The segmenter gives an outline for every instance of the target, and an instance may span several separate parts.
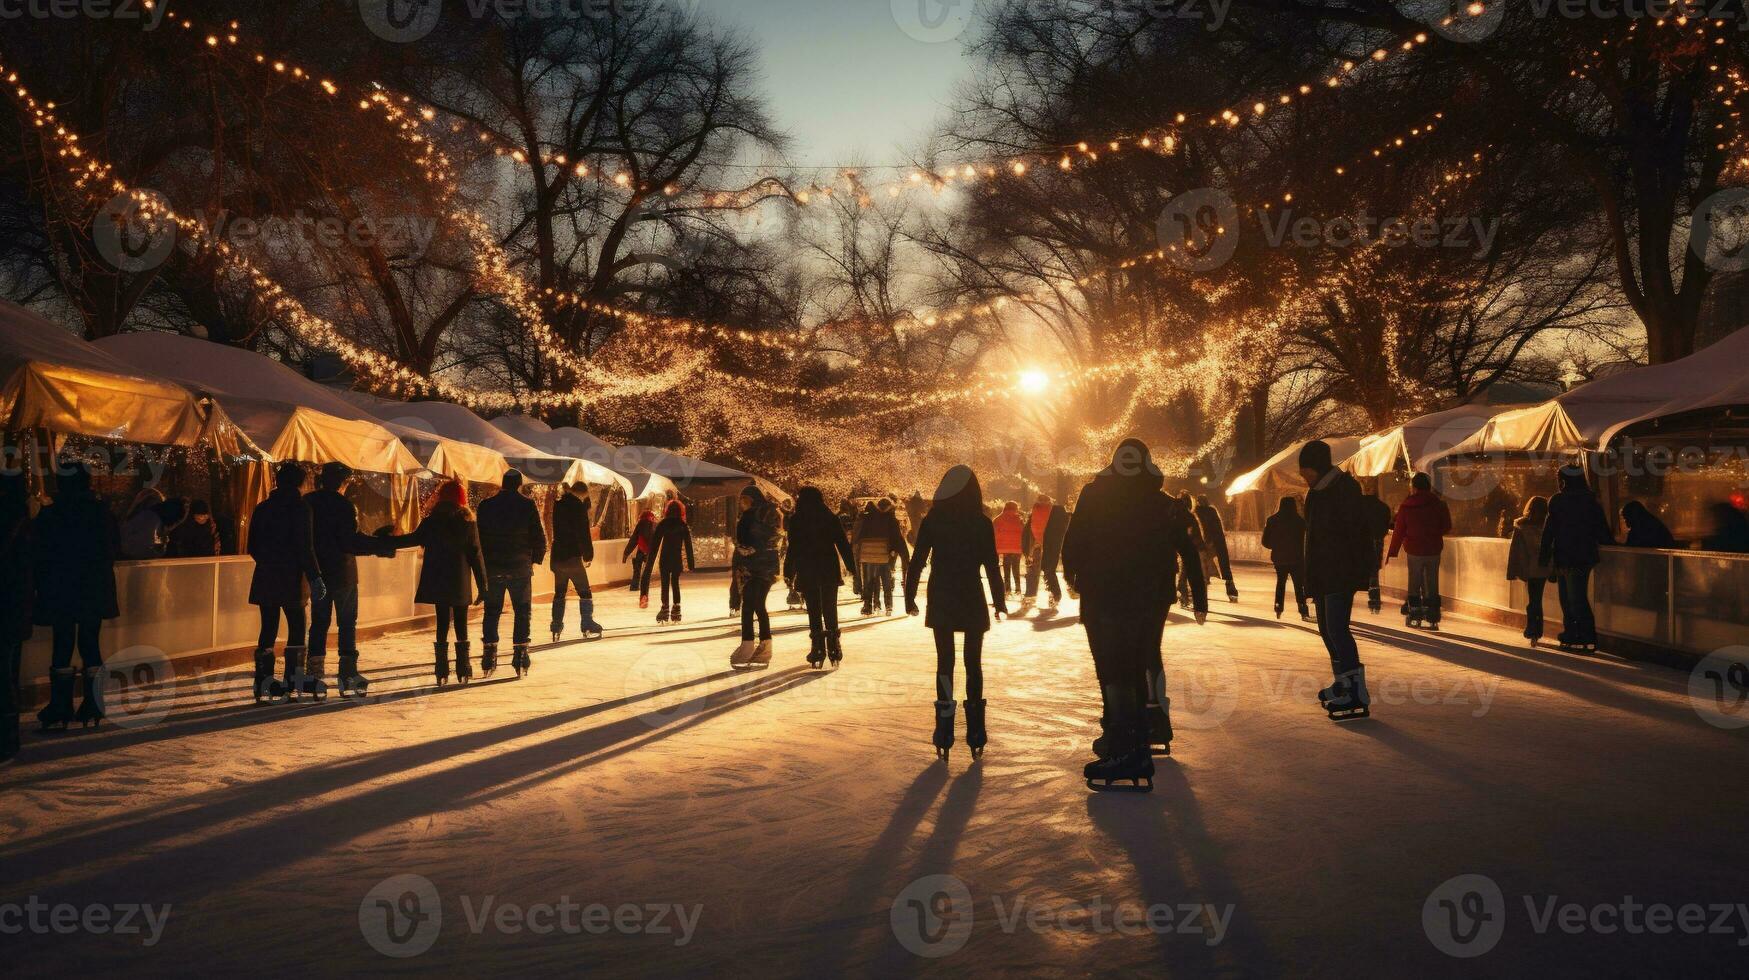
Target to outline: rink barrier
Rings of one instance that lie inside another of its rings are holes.
[[[1591,577],[1591,595],[1602,646],[1608,653],[1687,666],[1723,647],[1744,642],[1749,625],[1749,556],[1705,552],[1609,547],[1602,549],[1602,561]],[[1525,626],[1526,585],[1504,578],[1511,544],[1504,538],[1448,538],[1441,562],[1441,591],[1446,610],[1519,629]],[[1227,537],[1235,561],[1268,563],[1257,532],[1233,532]],[[1405,596],[1407,563],[1400,558],[1381,570],[1381,587],[1396,600]],[[1559,633],[1562,614],[1556,586],[1551,582],[1545,590],[1545,629],[1548,643]]]
[[[180,677],[251,663],[261,624],[258,609],[247,601],[255,563],[247,556],[117,563],[116,570],[119,618],[103,624],[101,648],[107,662],[137,647],[163,654]],[[419,549],[399,551],[393,559],[359,558],[359,643],[389,634],[433,625],[433,607],[413,604],[421,562]],[[48,674],[51,661],[49,628],[38,626],[24,647],[21,682],[25,702],[46,700]],[[625,539],[596,541],[596,558],[588,572],[594,589],[630,583],[631,565],[621,560]],[[535,571],[536,602],[550,601],[554,585],[550,568],[543,566]],[[330,670],[337,653],[330,633]]]

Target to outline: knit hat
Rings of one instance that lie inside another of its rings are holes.
[[[1314,440],[1306,444],[1299,453],[1298,464],[1300,468],[1322,473],[1333,467],[1333,454],[1329,444],[1320,440]]]

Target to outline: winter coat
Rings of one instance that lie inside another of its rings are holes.
[[[1070,521],[1067,509],[1060,505],[1053,505],[1046,510],[1041,521],[1040,508],[1034,507],[1032,520],[1027,524],[1023,538],[1024,552],[1030,555],[1036,555],[1042,569],[1046,571],[1054,571],[1060,564],[1063,541]]]
[[[622,556],[622,561],[630,561],[634,552],[649,557],[653,547],[653,535],[656,525],[654,515],[647,511],[641,515],[628,540]]]
[[[1440,555],[1443,551],[1443,538],[1452,531],[1452,519],[1446,503],[1431,492],[1416,491],[1410,494],[1401,504],[1396,517],[1388,555],[1393,558],[1403,551],[1413,557],[1428,557]]]
[[[855,571],[856,557],[839,521],[809,521],[804,514],[792,519],[788,550],[784,559],[783,577],[799,589],[824,586],[842,586],[844,580],[839,568]]]
[[[1655,549],[1677,549],[1678,545],[1668,527],[1655,516],[1648,513],[1639,517],[1634,525],[1629,527],[1623,546],[1630,548]]]
[[[417,604],[465,607],[473,604],[476,588],[483,593],[488,584],[478,525],[472,512],[453,503],[439,502],[411,535],[383,537],[384,545],[393,549],[420,547],[424,549],[424,558],[415,598]]]
[[[558,569],[561,565],[579,562],[588,563],[594,561],[594,549],[591,530],[590,502],[568,491],[561,494],[554,507],[551,553],[552,568]]]
[[[910,553],[897,517],[894,512],[876,509],[871,513],[866,514],[858,526],[854,547],[858,561],[865,564],[886,564],[891,562],[893,554],[898,554],[903,560],[908,561]]]
[[[1145,470],[1122,474],[1106,469],[1083,490],[1062,547],[1062,563],[1069,584],[1080,593],[1083,617],[1137,616],[1163,620],[1176,596],[1180,567],[1188,571],[1196,611],[1207,611],[1207,580],[1192,534],[1189,513],[1162,492],[1163,479],[1157,471]]]
[[[1363,496],[1362,508],[1366,516],[1370,536],[1381,550],[1387,540],[1392,535],[1397,517],[1388,504],[1376,496],[1368,494]]]
[[[254,509],[247,551],[256,563],[248,602],[256,606],[285,608],[302,606],[310,599],[306,582],[316,581],[321,575],[313,544],[313,516],[310,504],[298,489],[275,490]]]
[[[677,515],[671,514],[655,525],[652,534],[651,559],[662,572],[678,572],[696,569],[692,535],[689,525]]]
[[[61,497],[40,512],[34,523],[36,600],[32,610],[36,625],[93,619],[113,619],[119,616],[114,565],[119,549],[119,528],[113,515],[96,496],[88,493]]]
[[[353,502],[337,491],[319,490],[304,497],[311,510],[313,519],[313,544],[319,569],[326,587],[334,593],[349,591],[358,585],[357,555],[385,556],[385,549],[375,538],[359,533],[357,510]]]
[[[1306,500],[1306,537],[1304,575],[1306,590],[1311,596],[1350,595],[1367,589],[1372,575],[1379,568],[1380,558],[1370,534],[1365,496],[1355,478],[1340,469],[1332,469],[1311,488]]]
[[[995,518],[993,523],[997,553],[1001,555],[1016,555],[1024,553],[1024,524],[1017,507],[1011,505]]]
[[[1272,565],[1277,568],[1296,569],[1303,567],[1306,530],[1304,519],[1296,512],[1278,512],[1267,519],[1261,540],[1262,547],[1270,551]]]
[[[928,509],[927,502],[920,493],[915,493],[905,502],[905,508],[908,521],[907,540],[908,544],[914,545],[921,522]]]
[[[1590,569],[1600,562],[1599,545],[1614,544],[1614,537],[1602,507],[1588,487],[1577,487],[1563,490],[1551,497],[1549,513],[1543,529],[1539,552],[1539,564],[1558,569]]]
[[[547,540],[538,505],[518,491],[503,490],[480,503],[475,514],[482,552],[488,576],[502,576],[514,579],[531,578],[534,566],[543,562],[547,549]]]
[[[938,508],[926,515],[919,529],[916,546],[907,569],[905,592],[908,605],[915,603],[923,569],[933,558],[934,566],[928,587],[926,626],[935,630],[984,634],[991,626],[989,603],[979,578],[981,571],[990,584],[990,592],[1005,611],[1004,590],[993,522],[982,514],[961,515]]]
[[[1230,561],[1227,541],[1224,532],[1224,524],[1218,511],[1213,505],[1196,508],[1195,515],[1209,552],[1221,562]]]
[[[781,519],[776,508],[767,502],[756,487],[746,492],[753,497],[754,505],[741,514],[736,527],[736,550],[732,564],[733,570],[750,578],[771,582],[777,579],[781,571],[779,557]]]
[[[1510,543],[1507,567],[1507,581],[1547,580],[1552,577],[1553,569],[1540,563],[1539,556],[1543,527],[1542,523],[1531,523],[1528,518],[1520,518],[1514,525]]]
[[[190,517],[169,533],[168,556],[172,558],[197,558],[218,556],[221,551],[220,534],[217,521],[210,519],[203,524]]]
[[[5,526],[0,526],[0,642],[19,643],[30,638],[32,631],[32,608],[35,600],[33,575],[35,562],[34,527],[21,500],[18,511],[3,519]],[[14,680],[9,676],[0,676],[0,683],[11,684]]]

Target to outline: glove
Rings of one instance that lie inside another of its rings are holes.
[[[921,611],[915,600],[907,599],[905,607],[907,615],[911,617],[915,617],[921,615]]]
[[[328,590],[322,578],[318,576],[311,581],[311,594],[312,602],[319,603],[325,600],[328,595]]]

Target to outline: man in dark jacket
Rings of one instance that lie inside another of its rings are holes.
[[[1377,495],[1364,495],[1362,503],[1367,516],[1369,532],[1374,538],[1373,550],[1379,554],[1381,569],[1383,552],[1387,541],[1394,527],[1395,516],[1389,505]],[[1383,609],[1382,591],[1379,569],[1375,568],[1368,582],[1368,610],[1376,615]]]
[[[266,500],[256,506],[250,524],[248,552],[255,562],[249,601],[260,608],[261,628],[255,658],[255,700],[308,693],[319,700],[327,694],[324,683],[306,671],[306,598],[321,604],[327,592],[313,546],[313,512],[302,491],[307,476],[300,463],[284,462],[276,472],[276,487]],[[287,627],[282,683],[276,688],[272,681],[273,654],[282,613]]]
[[[1227,595],[1230,602],[1238,602],[1239,596],[1233,576],[1230,554],[1224,530],[1224,524],[1219,512],[1208,496],[1198,496],[1195,516],[1205,541],[1215,559],[1221,576],[1226,586]]]
[[[113,513],[92,493],[90,473],[82,463],[65,464],[58,472],[54,502],[41,511],[35,521],[34,581],[36,597],[32,612],[35,624],[50,627],[52,648],[50,704],[38,715],[44,729],[66,726],[72,720],[95,725],[103,716],[100,704],[103,675],[99,638],[102,621],[120,616],[114,566],[120,547],[120,531]],[[84,669],[83,698],[76,714],[71,706],[77,674],[70,664],[76,646]]]
[[[1181,560],[1189,571],[1197,623],[1207,621],[1207,589],[1200,559],[1178,511],[1162,492],[1163,476],[1143,442],[1132,439],[1119,446],[1111,465],[1084,489],[1065,534],[1061,557],[1068,584],[1081,595],[1081,613],[1099,680],[1103,702],[1102,737],[1095,745],[1096,760],[1084,772],[1094,789],[1115,780],[1151,781],[1154,769],[1150,748],[1164,734],[1149,717],[1150,671],[1157,669],[1163,629],[1174,594]],[[1170,705],[1161,694],[1157,713],[1166,722]]]
[[[589,489],[586,483],[578,483],[567,488],[554,506],[551,565],[555,578],[553,605],[552,636],[555,643],[562,637],[568,593],[574,587],[577,595],[581,631],[586,638],[599,637],[604,630],[593,618],[594,605],[592,589],[588,579],[588,568],[594,558]]]
[[[1593,571],[1600,562],[1599,546],[1615,542],[1604,511],[1589,487],[1584,468],[1570,465],[1559,472],[1561,490],[1551,499],[1540,546],[1539,563],[1554,570],[1565,622],[1558,640],[1563,647],[1594,648],[1597,641],[1595,617],[1589,598],[1589,582]]]
[[[315,678],[324,677],[329,629],[337,619],[339,661],[337,675],[341,697],[365,693],[369,683],[359,673],[356,633],[359,582],[356,557],[360,555],[389,556],[375,538],[359,532],[356,506],[344,495],[354,475],[350,467],[338,462],[330,462],[321,469],[320,489],[304,498],[311,511],[313,548],[327,596],[311,603],[306,673]]]
[[[852,544],[861,567],[861,583],[863,587],[862,615],[872,615],[879,600],[884,599],[884,610],[887,616],[892,616],[895,584],[893,565],[894,557],[909,562],[909,547],[890,500],[884,499],[869,503],[856,527]]]
[[[500,622],[507,594],[513,610],[513,663],[522,664],[532,641],[532,591],[533,567],[544,561],[548,544],[538,505],[522,492],[525,477],[513,468],[504,474],[500,492],[478,504],[476,515],[487,578],[484,618],[482,629],[482,666],[484,675],[490,677],[495,670],[500,639]],[[583,589],[588,589],[585,574]]]
[[[1023,551],[1029,558],[1028,576],[1023,606],[1031,606],[1036,602],[1042,577],[1051,598],[1049,609],[1056,612],[1061,602],[1061,587],[1057,572],[1060,563],[1064,537],[1070,522],[1067,510],[1047,495],[1040,493],[1023,533]]]
[[[1307,483],[1305,568],[1306,588],[1317,604],[1318,629],[1331,659],[1335,682],[1320,693],[1320,699],[1334,720],[1368,715],[1370,698],[1358,649],[1350,627],[1354,595],[1366,590],[1378,563],[1378,552],[1373,546],[1364,496],[1355,478],[1334,466],[1330,445],[1315,440],[1304,447],[1299,456],[1300,475]]]

